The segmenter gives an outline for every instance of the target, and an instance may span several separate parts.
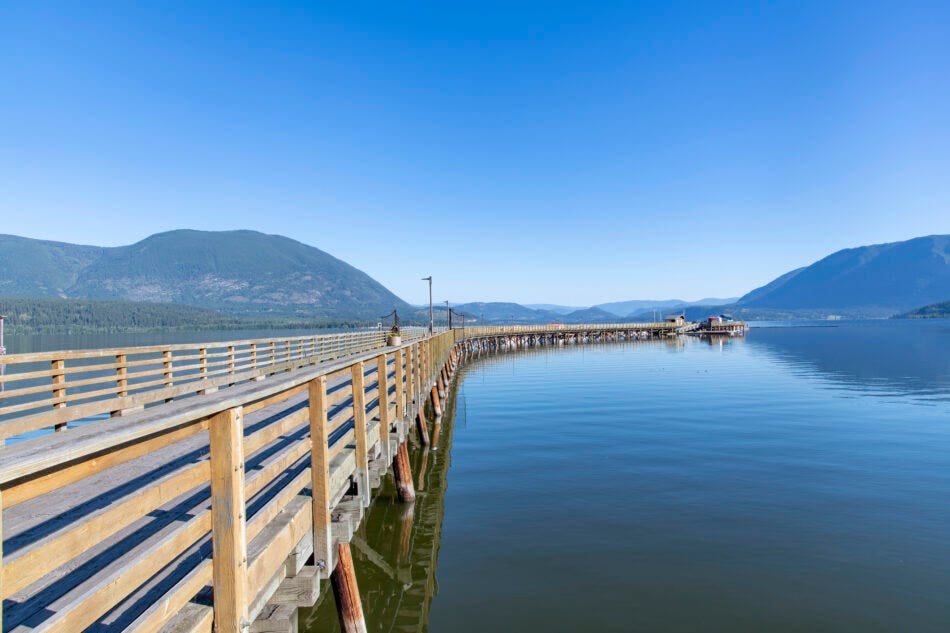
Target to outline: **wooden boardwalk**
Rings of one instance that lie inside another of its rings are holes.
[[[435,422],[459,364],[472,355],[532,345],[565,344],[674,334],[669,324],[619,324],[615,325],[470,328],[439,333],[388,348],[380,338],[327,343],[266,344],[264,357],[248,343],[209,344],[198,351],[153,348],[51,353],[39,360],[31,355],[7,356],[5,385],[41,380],[45,384],[8,389],[0,409],[13,417],[0,422],[0,432],[11,440],[0,451],[0,503],[3,535],[0,563],[3,631],[294,631],[297,608],[315,604],[322,580],[331,580],[345,630],[365,630],[349,554],[349,541],[383,475],[392,467],[403,499],[409,504],[415,496],[406,449],[406,435],[417,428],[422,442],[437,441]],[[199,367],[166,371],[169,353]],[[46,428],[60,431],[23,440],[17,435]],[[90,387],[98,394],[69,400],[70,393]],[[89,412],[114,416],[88,423]],[[91,364],[97,368],[92,379],[80,372]]]

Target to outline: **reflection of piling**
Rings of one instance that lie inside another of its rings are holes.
[[[420,461],[418,478],[418,482],[416,488],[417,491],[421,492],[425,490],[425,478],[429,452],[429,448],[423,448]]]
[[[430,441],[424,409],[420,408],[417,414],[417,420],[420,436],[420,440],[423,446],[429,446]]]
[[[338,562],[331,576],[331,582],[336,602],[341,629],[345,633],[363,633],[367,631],[349,544],[340,542],[337,547]]]
[[[413,485],[407,446],[407,442],[403,442],[398,448],[393,460],[394,477],[399,498],[402,502],[412,502],[415,498],[415,491]]]
[[[431,437],[431,449],[434,451],[438,449],[439,437],[442,425],[442,419],[443,418],[439,417],[434,420]]]
[[[399,537],[399,542],[397,554],[397,560],[400,565],[403,564],[409,560],[410,548],[412,540],[412,531],[414,520],[414,514],[415,508],[414,504],[408,504],[405,508],[399,519],[400,524]]]
[[[437,418],[442,416],[442,409],[440,401],[439,391],[437,386],[433,386],[431,389],[431,399],[434,413]]]

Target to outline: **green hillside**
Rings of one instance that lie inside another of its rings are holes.
[[[249,231],[214,232],[179,230],[153,235],[133,245],[114,248],[87,247],[9,236],[0,239],[0,295],[26,297],[49,297],[182,304],[219,311],[231,317],[262,319],[374,320],[396,308],[408,318],[415,310],[365,273],[323,251],[286,237]]]
[[[894,318],[907,318],[911,319],[932,318],[950,318],[950,301],[943,301],[943,302],[931,304],[909,312],[898,315]]]
[[[0,297],[0,314],[6,315],[6,329],[11,333],[60,333],[69,331],[90,332],[117,332],[183,328],[198,329],[235,327],[240,324],[239,320],[211,310],[181,305],[118,301],[99,301],[72,299]]]
[[[33,239],[10,235],[0,235],[0,296],[65,297],[69,288],[75,283],[79,273],[109,249]]]

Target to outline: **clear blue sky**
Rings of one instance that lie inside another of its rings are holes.
[[[466,8],[433,5],[313,3],[262,7],[237,3],[106,3],[6,2],[0,13],[0,232],[98,245],[128,244],[155,232],[182,227],[212,230],[246,228],[291,236],[353,263],[411,302],[424,301],[423,275],[435,275],[437,300],[505,300],[583,305],[621,299],[736,295],[840,248],[950,231],[950,3],[742,3],[472,3]]]

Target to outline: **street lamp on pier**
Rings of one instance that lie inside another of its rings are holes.
[[[429,324],[428,331],[431,336],[434,332],[433,306],[432,291],[432,277],[431,275],[425,278],[422,278],[423,281],[428,281],[429,291]]]

